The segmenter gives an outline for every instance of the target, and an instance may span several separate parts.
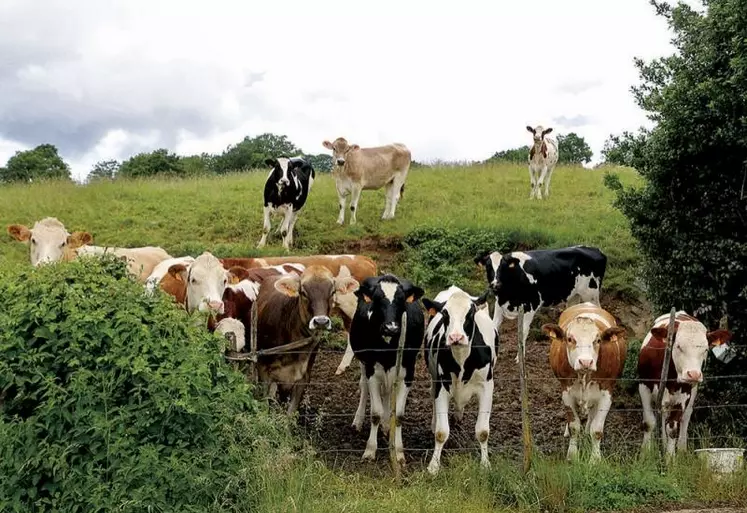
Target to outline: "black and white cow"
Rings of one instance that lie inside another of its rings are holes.
[[[520,305],[524,305],[523,342],[525,343],[533,318],[540,307],[557,305],[564,301],[570,306],[577,303],[590,301],[599,306],[600,291],[606,270],[607,258],[597,247],[578,246],[521,252],[517,251],[502,255],[498,252],[484,253],[475,257],[475,263],[485,267],[488,285],[496,297],[493,320],[496,330],[500,329],[503,319],[517,319]]]
[[[433,413],[431,427],[435,437],[435,449],[427,471],[435,475],[439,470],[441,453],[450,431],[448,417],[450,399],[454,398],[457,421],[462,419],[465,406],[474,396],[478,396],[478,413],[475,428],[475,435],[480,445],[482,466],[489,468],[488,450],[489,424],[494,390],[493,369],[496,359],[498,336],[487,309],[482,307],[487,301],[487,292],[478,298],[469,295],[458,287],[453,286],[437,295],[433,301],[424,298],[422,302],[432,317],[426,329],[426,362],[431,378],[431,396],[433,403]]]
[[[293,231],[300,209],[304,206],[315,178],[315,172],[311,164],[302,158],[298,157],[290,158],[281,157],[277,158],[269,158],[264,162],[272,168],[266,181],[264,191],[264,215],[263,234],[258,244],[258,248],[263,248],[271,228],[270,215],[278,211],[284,213],[284,218],[278,230],[282,235],[284,248],[289,249],[293,242]]]
[[[371,427],[363,459],[375,459],[379,424],[388,425],[390,414],[390,396],[395,379],[395,372],[397,349],[402,328],[401,324],[403,313],[407,313],[406,329],[401,371],[399,378],[403,377],[404,386],[399,387],[396,399],[396,419],[395,448],[397,460],[404,463],[404,452],[401,430],[401,422],[404,415],[406,399],[413,382],[417,357],[422,345],[425,328],[424,312],[419,301],[425,291],[407,280],[388,275],[370,277],[361,282],[359,288],[355,293],[359,300],[350,330],[350,344],[356,357],[360,360],[361,373],[367,379],[367,387],[362,387],[359,405],[353,425],[361,425],[365,414],[365,406],[370,395]]]

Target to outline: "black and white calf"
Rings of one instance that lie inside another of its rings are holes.
[[[276,212],[281,212],[285,215],[278,231],[282,234],[284,248],[289,249],[293,242],[293,231],[300,209],[304,206],[315,178],[315,172],[311,164],[302,158],[298,157],[290,158],[280,157],[276,159],[270,158],[265,161],[272,169],[266,181],[264,191],[264,215],[263,234],[258,244],[258,248],[264,247],[271,225],[270,216]]]
[[[367,387],[361,387],[361,397],[353,425],[362,425],[366,405],[369,395],[371,400],[371,426],[369,438],[363,455],[363,459],[375,459],[379,424],[388,425],[390,414],[390,395],[396,378],[403,378],[404,386],[399,387],[396,399],[396,420],[395,447],[397,460],[404,463],[404,452],[401,430],[401,421],[404,415],[406,399],[413,382],[417,357],[422,344],[425,328],[424,312],[419,301],[425,291],[406,280],[388,274],[366,278],[355,293],[358,298],[358,303],[350,330],[350,344],[356,357],[360,360],[361,373],[367,379]],[[400,376],[395,376],[397,350],[402,328],[402,315],[407,312],[405,339]]]
[[[475,435],[480,445],[482,465],[489,468],[488,449],[489,425],[494,388],[493,375],[498,337],[487,309],[482,307],[487,302],[487,293],[477,299],[457,287],[453,286],[438,294],[432,302],[424,297],[423,302],[431,317],[426,330],[426,362],[431,378],[431,395],[433,403],[433,413],[431,427],[435,437],[435,449],[428,468],[429,473],[435,474],[439,471],[441,452],[450,432],[448,418],[450,398],[454,398],[457,419],[461,421],[465,407],[474,396],[478,396],[478,413],[475,428]]]
[[[496,330],[499,330],[504,318],[517,319],[520,305],[524,307],[523,340],[525,344],[531,323],[537,311],[544,306],[555,306],[565,301],[570,306],[577,303],[590,301],[599,306],[600,291],[606,270],[607,257],[597,248],[584,246],[575,246],[566,248],[513,252],[503,255],[497,252],[480,254],[475,259],[475,263],[485,267],[488,285],[496,297],[493,319]]]

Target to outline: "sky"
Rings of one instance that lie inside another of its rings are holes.
[[[486,159],[497,151],[524,145],[532,141],[525,125],[552,126],[555,133],[577,132],[591,145],[596,163],[608,135],[651,125],[637,106],[629,89],[639,81],[633,58],[649,59],[673,53],[665,20],[656,16],[648,0],[459,0],[376,0],[371,2],[327,0],[0,0],[0,166],[16,152],[47,142],[56,145],[77,179],[83,179],[96,161],[123,158],[163,146],[182,155],[223,151],[228,145],[265,132],[284,134],[306,153],[330,153],[321,142],[341,136],[364,147],[396,142],[406,143],[416,161]]]

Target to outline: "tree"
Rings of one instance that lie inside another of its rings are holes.
[[[302,151],[289,141],[287,136],[266,133],[253,138],[247,136],[240,143],[228,147],[220,156],[216,158],[215,167],[216,172],[222,173],[266,167],[265,160],[270,157],[289,156],[287,157],[301,155]]]
[[[590,147],[583,137],[578,136],[576,133],[572,132],[566,135],[559,134],[557,138],[558,146],[558,162],[564,164],[578,164],[590,162],[593,155],[593,153]]]
[[[625,190],[616,176],[606,177],[607,186],[617,191],[616,205],[629,220],[634,237],[638,240],[643,262],[643,275],[650,298],[660,312],[668,312],[672,305],[696,315],[711,330],[725,320],[735,337],[731,343],[743,348],[747,331],[747,188],[747,58],[747,0],[709,0],[706,13],[698,13],[686,4],[672,6],[653,2],[658,14],[666,18],[674,34],[675,55],[648,62],[636,59],[642,83],[633,90],[636,101],[657,124],[648,136],[632,144],[633,165],[644,179],[644,186]],[[747,380],[734,378],[707,383],[704,392],[709,395],[718,392],[718,402],[747,402]],[[722,375],[743,374],[747,359],[741,349],[728,365],[713,359],[709,372]]]
[[[613,135],[612,133],[605,143],[601,152],[604,162],[617,165],[632,167],[636,157],[635,154],[645,141],[647,134],[642,128],[637,135],[625,130],[621,135]]]
[[[0,181],[9,182],[52,179],[64,179],[71,180],[70,168],[59,155],[56,146],[49,144],[41,144],[33,149],[25,151],[18,151],[8,161],[4,171],[0,176]]]
[[[521,147],[497,152],[485,162],[501,162],[526,163],[528,162],[530,147],[525,145]]]
[[[203,152],[202,154],[189,156],[181,158],[181,162],[185,176],[196,176],[213,174],[217,156]]]
[[[120,164],[115,160],[98,161],[89,173],[87,179],[89,183],[94,181],[107,179],[112,180],[118,172]]]
[[[319,154],[315,155],[303,155],[311,164],[315,171],[322,172],[330,172],[333,167],[333,159],[331,155],[325,154]]]
[[[136,178],[158,176],[179,176],[184,175],[184,169],[179,157],[175,154],[170,152],[166,149],[161,148],[149,153],[140,153],[123,162],[119,169],[118,176],[129,178]]]

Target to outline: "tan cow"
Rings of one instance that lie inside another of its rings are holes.
[[[531,185],[530,198],[542,199],[542,185],[545,184],[545,198],[549,198],[549,189],[552,174],[559,158],[558,151],[558,145],[555,139],[547,135],[554,130],[551,128],[545,128],[541,126],[534,127],[526,126],[527,131],[533,134],[533,144],[530,150],[529,157],[529,169]]]
[[[622,374],[626,357],[627,345],[624,328],[619,326],[611,314],[593,303],[585,302],[568,308],[561,313],[558,324],[546,324],[541,328],[551,339],[549,358],[552,370],[561,383],[562,400],[566,407],[567,419],[565,436],[571,435],[567,456],[569,460],[576,458],[578,451],[578,438],[581,431],[581,417],[587,417],[586,431],[592,438],[592,462],[601,459],[600,445],[605,421],[612,404],[612,393],[617,380]]]
[[[332,173],[335,178],[340,208],[337,224],[344,224],[346,198],[351,195],[351,208],[350,224],[355,224],[357,207],[362,190],[376,190],[386,187],[386,205],[381,219],[394,219],[397,204],[402,194],[411,162],[411,152],[404,144],[396,143],[378,147],[362,148],[356,144],[349,144],[346,139],[339,137],[333,142],[325,140],[322,145],[333,152],[334,168]]]
[[[30,257],[32,265],[37,266],[46,263],[72,260],[80,256],[89,255],[100,255],[106,253],[126,259],[129,272],[141,282],[145,282],[158,263],[172,257],[160,247],[121,248],[94,246],[90,245],[93,237],[87,232],[75,232],[71,234],[67,231],[62,223],[54,217],[47,217],[35,223],[31,229],[23,225],[14,224],[7,227],[8,233],[18,241],[30,243]]]

